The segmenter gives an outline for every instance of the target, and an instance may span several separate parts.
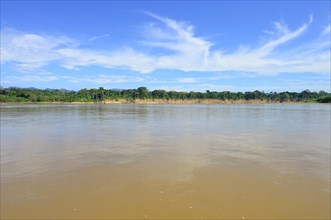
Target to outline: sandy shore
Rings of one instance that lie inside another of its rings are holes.
[[[206,99],[201,99],[183,100],[179,99],[179,100],[154,99],[142,99],[130,100],[121,99],[117,100],[107,100],[100,102],[10,102],[4,103],[6,102],[0,102],[1,105],[12,104],[280,104],[281,102],[274,101],[258,100],[228,100]],[[305,102],[282,102],[282,104],[298,104],[303,103]]]
[[[263,104],[278,103],[276,102],[272,102],[257,100],[227,100],[207,99],[201,99],[183,100],[180,99],[178,100],[155,99],[137,99],[132,101],[122,100],[114,101],[116,100],[107,100],[103,103],[108,104],[118,104],[116,103],[123,104]]]

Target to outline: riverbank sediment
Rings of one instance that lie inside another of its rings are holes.
[[[0,102],[0,104],[142,104],[140,105],[149,104],[303,104],[306,102],[283,102],[267,100],[229,100],[207,99],[167,99],[141,99],[129,100],[123,99],[119,99],[117,100],[107,100],[96,102],[76,102],[78,101],[72,102]]]

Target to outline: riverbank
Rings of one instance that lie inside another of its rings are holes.
[[[76,102],[78,101],[72,102],[0,102],[1,106],[3,103],[4,105],[9,104],[137,104],[141,105],[152,104],[161,104],[159,105],[166,104],[304,104],[307,102],[284,102],[265,100],[229,100],[207,99],[190,99],[185,100],[179,99],[178,100],[174,99],[141,99],[129,100],[123,99],[119,99],[117,100],[107,100],[99,102]],[[309,104],[314,104],[314,103],[318,104],[318,102],[309,102]]]
[[[101,103],[110,104],[251,104],[289,103],[287,102],[294,103],[300,102],[307,103],[312,103],[316,102],[323,103],[331,103],[331,94],[323,91],[318,92],[312,92],[308,90],[305,90],[299,93],[297,92],[272,92],[266,93],[262,91],[246,92],[237,92],[223,91],[219,92],[206,90],[206,92],[188,92],[174,91],[156,90],[150,91],[145,87],[140,87],[136,89],[116,90],[100,88],[98,89],[82,89],[78,91],[58,90],[45,90],[35,89],[13,88],[0,88],[0,103],[50,103],[54,104],[58,103],[85,104]]]
[[[279,102],[270,101],[264,100],[228,100],[208,99],[183,99],[185,100],[179,99],[168,99],[170,100],[164,99],[136,99],[131,101],[125,100],[117,100],[119,101],[111,100],[107,100],[102,103],[107,104],[272,104],[281,103]],[[295,103],[293,102],[287,102],[290,103]]]

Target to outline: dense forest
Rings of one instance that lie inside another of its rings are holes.
[[[331,103],[331,94],[324,91],[314,92],[307,90],[300,92],[272,92],[266,93],[262,91],[244,92],[237,92],[223,91],[219,92],[206,90],[206,92],[185,92],[158,90],[150,91],[145,87],[140,87],[136,89],[116,90],[118,89],[105,89],[102,86],[98,89],[82,89],[78,91],[60,90],[46,89],[44,90],[32,88],[0,88],[0,102],[80,102],[102,102],[106,100],[126,100],[129,102],[139,99],[152,100],[156,99],[165,100],[202,100],[206,99],[225,100],[259,100],[269,102],[310,102]]]

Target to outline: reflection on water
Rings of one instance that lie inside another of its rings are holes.
[[[291,218],[304,219],[330,218],[330,105],[18,105],[2,105],[1,110],[1,218],[185,218]]]

